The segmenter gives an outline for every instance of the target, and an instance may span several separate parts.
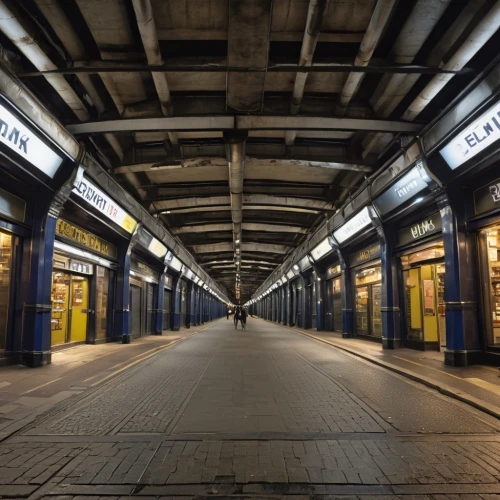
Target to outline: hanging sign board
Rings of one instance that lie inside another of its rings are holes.
[[[73,193],[81,198],[109,219],[129,233],[133,233],[138,223],[120,207],[116,202],[103,192],[87,179],[84,178],[73,188],[72,193]]]
[[[417,167],[413,167],[411,170],[373,202],[381,214],[383,215],[388,213],[400,205],[407,201],[427,187],[427,183],[422,178]]]
[[[353,236],[364,228],[371,224],[371,219],[368,207],[365,207],[356,215],[350,219],[334,232],[333,235],[336,241],[340,244],[348,239]]]
[[[370,260],[380,256],[380,248],[381,250],[380,244],[377,243],[360,251],[354,253],[350,258],[350,266],[353,267],[362,263]]]
[[[412,225],[399,230],[397,233],[396,244],[397,247],[403,246],[430,235],[441,232],[442,228],[442,221],[439,212],[437,212]]]
[[[153,269],[145,264],[137,260],[133,259],[131,260],[131,264],[130,266],[132,271],[136,271],[135,272],[152,278],[156,280],[158,277],[158,272],[157,272]]]
[[[2,105],[0,103],[0,142],[5,145],[12,151],[30,163],[49,177],[53,178],[64,159],[48,146],[31,130],[26,126],[13,114]]]
[[[440,152],[441,155],[450,167],[453,170],[472,158],[489,146],[496,142],[500,137],[500,101],[484,113],[469,126],[461,132],[444,147]]]
[[[85,230],[63,219],[58,219],[56,227],[56,235],[64,239],[70,240],[79,244],[93,251],[104,255],[113,259],[117,259],[117,251],[116,246]]]
[[[327,277],[329,278],[337,275],[341,273],[341,268],[340,264],[337,264],[337,265],[330,267],[327,272]]]
[[[488,212],[500,208],[500,178],[499,178],[486,185],[474,191],[474,209],[476,215]]]

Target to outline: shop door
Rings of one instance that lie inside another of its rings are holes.
[[[141,334],[142,298],[142,291],[140,286],[130,285],[130,315],[131,335],[138,338]]]
[[[9,298],[11,294],[11,283],[13,247],[13,237],[7,233],[0,232],[0,350],[4,350],[6,347],[7,333],[9,314],[10,303]]]
[[[341,282],[340,278],[336,278],[338,279],[333,280],[333,292],[332,296],[333,308],[333,331],[343,331],[342,307],[341,292]]]
[[[80,342],[86,340],[87,332],[88,308],[88,280],[86,277],[72,276],[71,285],[70,329],[69,340],[71,342]]]
[[[421,341],[435,348],[444,349],[446,345],[444,290],[444,263],[424,265],[410,269],[404,272],[404,277],[406,285],[406,306],[407,328],[407,339]]]
[[[371,318],[371,335],[378,337],[382,337],[382,329],[381,306],[382,294],[381,283],[376,285],[371,285],[371,298],[370,302]]]
[[[147,285],[146,310],[146,333],[150,334],[155,332],[155,321],[154,304],[156,303],[156,299],[157,295],[156,294],[157,286],[149,283]]]
[[[52,285],[52,305],[51,328],[51,346],[66,343],[67,341],[67,334],[69,325],[70,291],[71,276],[69,274],[59,271],[52,272],[53,287]]]
[[[334,281],[335,280],[331,280],[327,282],[326,302],[325,321],[325,327],[326,331],[333,331],[334,327],[333,326],[333,314],[334,310],[333,305]]]
[[[369,334],[368,312],[369,287],[365,286],[363,287],[357,287],[356,292],[356,332],[360,334],[367,335]]]

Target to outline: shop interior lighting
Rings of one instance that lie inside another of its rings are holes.
[[[75,248],[71,246],[65,244],[55,240],[54,244],[54,248],[62,251],[76,257],[83,258],[87,260],[107,268],[116,268],[115,264],[108,260],[97,256],[89,252]]]
[[[415,203],[419,203],[423,201],[424,199],[424,197],[419,197],[417,198],[416,198],[414,203],[417,204]]]

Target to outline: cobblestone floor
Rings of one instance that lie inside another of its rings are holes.
[[[471,408],[368,363],[280,327],[260,321],[251,321],[245,334],[220,321],[201,334],[141,363],[79,402],[0,444],[0,498],[55,499],[59,500],[139,498],[299,498],[382,499],[386,497],[411,499],[500,499],[500,437],[498,421]]]

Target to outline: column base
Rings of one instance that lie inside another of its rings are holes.
[[[129,334],[125,334],[127,335],[122,335],[122,344],[130,344],[132,336]]]
[[[389,349],[387,350],[397,349],[401,347],[402,346],[401,341],[400,339],[383,338],[382,341],[382,345],[383,349]]]
[[[342,338],[355,338],[356,336],[356,334],[351,332],[350,333],[344,332],[342,334]]]
[[[161,336],[162,336],[162,331],[156,331],[154,334],[154,335]]]
[[[46,365],[51,364],[51,351],[36,352],[34,351],[23,351],[21,355],[21,363],[25,366],[33,368],[40,367]]]
[[[482,363],[482,358],[485,354],[481,351],[456,351],[446,350],[445,353],[444,362],[446,366],[462,367],[474,364]]]

